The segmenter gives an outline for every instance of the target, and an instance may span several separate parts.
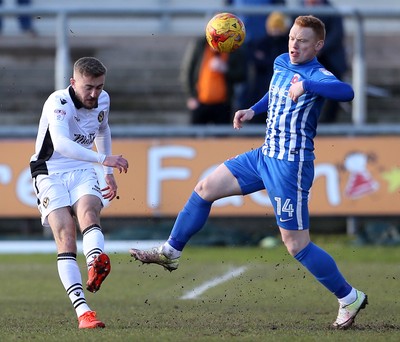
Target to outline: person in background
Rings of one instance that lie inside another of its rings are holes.
[[[339,13],[334,15],[319,15],[320,19],[325,23],[326,31],[326,40],[323,48],[318,55],[318,59],[322,65],[336,76],[339,80],[343,80],[348,68],[345,45],[345,33],[343,19]],[[340,109],[340,103],[332,100],[327,100],[322,110],[320,121],[322,123],[332,123],[337,121]],[[308,12],[312,12],[310,8],[317,6],[333,6],[329,0],[301,0],[300,4],[305,7]]]
[[[22,32],[25,33],[29,34],[32,36],[36,36],[37,34],[36,30],[33,27],[32,20],[31,16],[27,15],[22,15],[18,16],[19,25]],[[17,0],[16,3],[21,6],[28,6],[31,4],[31,0]],[[3,25],[2,17],[0,15],[0,32],[2,31]],[[4,5],[3,4],[3,0],[0,0],[0,6]]]
[[[82,234],[83,253],[85,257],[88,271],[87,290],[94,293],[98,291],[102,283],[111,271],[110,259],[104,252],[104,238],[100,222],[100,213],[103,206],[103,200],[113,200],[117,194],[117,184],[113,174],[113,168],[126,173],[128,169],[128,161],[120,155],[112,155],[111,136],[108,120],[110,105],[109,95],[103,90],[107,68],[94,57],[82,57],[75,62],[69,88],[53,92],[44,104],[35,145],[35,152],[30,161],[30,166],[34,190],[37,197],[43,227],[50,227],[56,243],[58,274],[77,315],[80,329],[95,328],[104,328],[105,324],[97,318],[96,312],[91,310],[86,301],[83,290],[81,273],[77,261],[77,248],[76,241],[77,227]],[[93,163],[103,165],[105,187],[101,188]],[[92,149],[95,144],[97,152]]]
[[[226,160],[207,176],[198,182],[183,209],[178,215],[167,241],[160,246],[148,250],[130,249],[131,256],[144,263],[155,263],[170,271],[177,270],[182,251],[193,235],[201,230],[209,217],[213,202],[219,199],[235,195],[246,195],[266,189],[274,209],[277,224],[283,241],[289,253],[323,285],[339,301],[339,312],[332,326],[337,329],[346,329],[352,325],[357,315],[368,303],[366,294],[350,285],[339,270],[335,261],[327,252],[311,241],[309,229],[309,213],[308,204],[310,191],[314,178],[314,142],[321,107],[325,98],[341,101],[351,101],[354,97],[354,91],[350,85],[339,80],[319,63],[316,56],[323,47],[325,36],[324,23],[314,16],[299,16],[295,20],[289,34],[288,52],[276,57],[274,65],[274,72],[269,90],[262,99],[249,108],[236,111],[232,127],[239,129],[256,115],[268,112],[265,141],[260,146]]]
[[[289,26],[289,18],[280,12],[272,12],[267,18],[265,22],[265,28],[266,32],[265,36],[256,43],[254,51],[253,60],[255,72],[254,73],[254,82],[251,89],[249,91],[251,102],[254,103],[261,99],[268,90],[269,84],[273,74],[273,64],[276,57],[287,51]],[[265,124],[266,120],[266,116],[262,115],[256,115],[249,123],[261,123]]]
[[[244,55],[241,49],[231,53],[220,53],[213,50],[208,44],[205,38],[202,37],[197,39],[189,45],[185,54],[182,64],[181,80],[188,95],[187,102],[187,106],[191,114],[190,124],[229,124],[232,119],[232,101],[234,84],[243,81],[245,77]]]
[[[265,36],[265,24],[268,14],[269,13],[257,14],[240,14],[240,9],[250,6],[286,6],[286,0],[225,0],[226,5],[232,6],[232,10],[233,12],[237,11],[245,26],[246,30],[246,36],[245,41],[242,47],[245,51],[246,63],[246,80],[236,86],[235,93],[236,93],[235,104],[235,108],[248,108],[252,103],[253,96],[251,92],[254,87],[255,77],[254,52],[257,42]]]

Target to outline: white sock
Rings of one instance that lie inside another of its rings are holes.
[[[90,267],[93,262],[94,258],[96,257],[104,251],[104,236],[101,229],[98,225],[93,225],[83,230],[83,238],[82,242],[83,252],[84,256],[85,254],[87,266]]]
[[[87,311],[90,311],[90,309],[86,302],[85,296],[83,291],[81,274],[76,259],[76,255],[73,253],[62,253],[58,255],[57,260],[57,264],[59,276],[61,281],[74,308],[78,317]]]
[[[182,252],[177,250],[171,246],[168,242],[165,242],[162,246],[162,252],[167,258],[171,259],[175,259],[180,257],[182,253]]]
[[[348,305],[354,302],[357,298],[357,294],[356,289],[352,288],[352,289],[348,295],[338,300],[341,305]]]

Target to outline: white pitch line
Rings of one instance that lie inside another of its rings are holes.
[[[244,266],[243,266],[236,269],[230,271],[223,275],[210,280],[199,286],[189,291],[184,295],[179,299],[195,299],[209,289],[238,276],[242,274],[248,268]]]

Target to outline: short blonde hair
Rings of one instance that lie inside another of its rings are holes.
[[[95,77],[99,77],[105,74],[106,74],[107,70],[103,63],[101,62],[97,59],[93,57],[83,57],[79,59],[74,63],[74,72],[76,72],[82,75],[86,75]]]

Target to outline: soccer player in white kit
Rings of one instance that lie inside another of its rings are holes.
[[[346,329],[352,325],[359,311],[367,305],[367,296],[349,284],[339,270],[333,258],[325,251],[311,241],[309,233],[309,214],[308,207],[309,193],[314,177],[314,139],[321,107],[326,98],[338,101],[351,101],[355,95],[350,85],[339,80],[319,63],[316,56],[323,46],[325,38],[324,23],[314,16],[299,16],[295,21],[289,33],[289,52],[277,57],[274,64],[274,72],[268,91],[263,98],[249,109],[240,110],[235,113],[233,123],[234,129],[240,129],[245,121],[251,120],[256,115],[268,112],[265,142],[258,148],[241,154],[222,163],[209,175],[198,183],[185,206],[178,216],[167,241],[161,246],[148,250],[130,249],[131,255],[141,262],[158,264],[171,271],[177,269],[180,256],[189,239],[203,227],[209,215],[214,200],[234,195],[245,195],[261,190],[266,189],[273,205],[277,224],[283,241],[289,253],[339,300],[339,311],[333,327],[339,329]]]
[[[97,318],[96,312],[91,310],[86,301],[82,284],[82,278],[76,259],[77,255],[76,232],[78,227],[83,237],[83,249],[88,269],[87,291],[97,292],[103,281],[111,271],[110,259],[104,251],[104,238],[100,223],[100,213],[103,206],[103,200],[113,200],[117,194],[117,184],[113,174],[113,168],[126,173],[128,169],[128,161],[120,155],[112,155],[111,135],[108,120],[110,105],[109,95],[103,90],[106,74],[106,68],[98,59],[91,57],[82,57],[75,62],[70,84],[66,89],[58,90],[51,94],[44,104],[35,145],[35,152],[30,161],[30,165],[34,190],[37,196],[39,209],[43,226],[51,228],[57,247],[57,264],[59,276],[78,317],[79,328],[104,328],[105,324]],[[93,163],[102,164],[106,186],[101,190]],[[95,143],[96,151],[92,149]]]

